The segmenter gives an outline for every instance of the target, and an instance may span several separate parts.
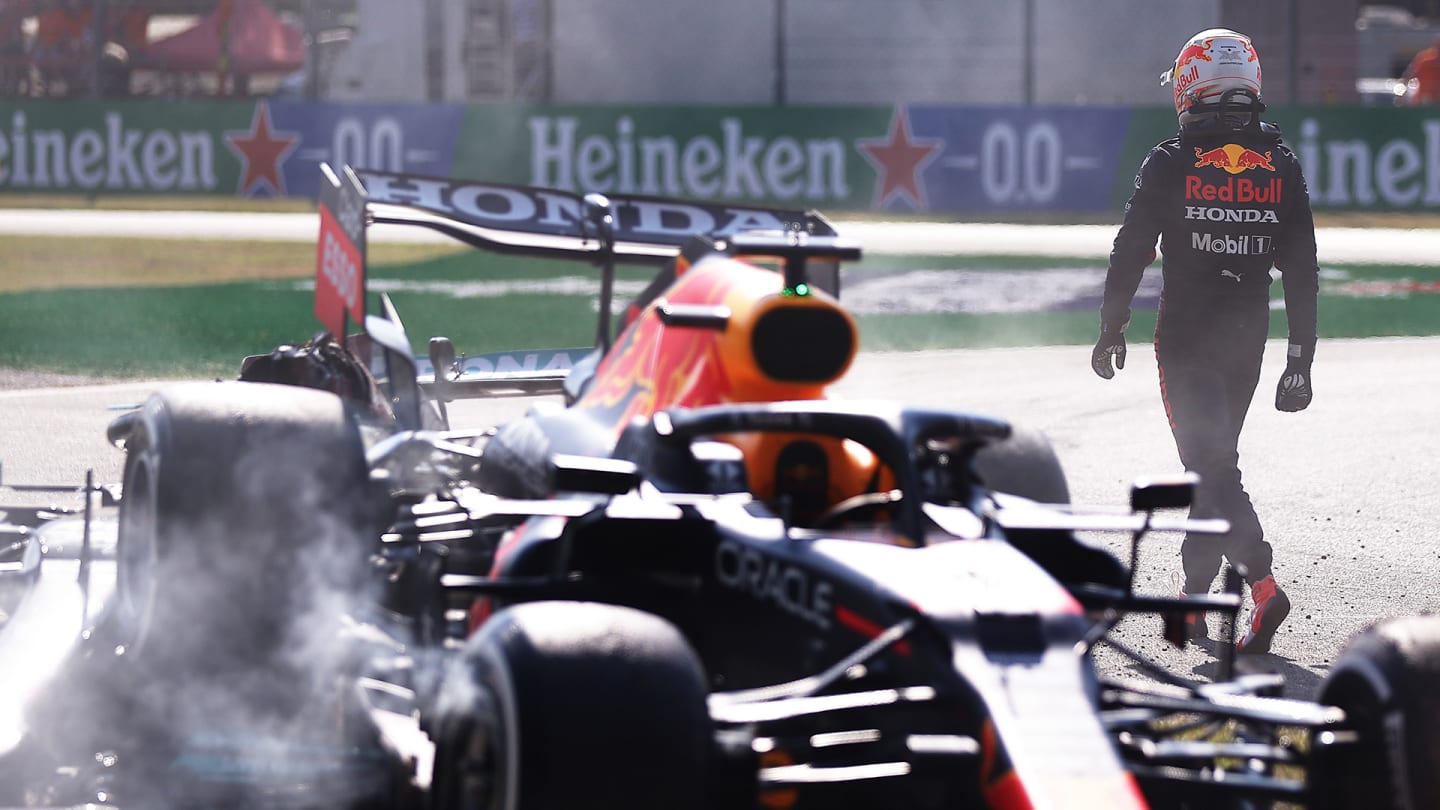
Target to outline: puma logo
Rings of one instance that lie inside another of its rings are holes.
[[[1220,272],[1221,277],[1230,278],[1238,282],[1242,280],[1240,274],[1235,273],[1228,269],[1222,269]]]

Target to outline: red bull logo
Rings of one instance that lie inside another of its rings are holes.
[[[1230,177],[1220,184],[1206,182],[1203,178],[1195,175],[1188,175],[1185,179],[1185,199],[1196,200],[1241,203],[1280,204],[1284,180],[1278,177],[1272,178],[1266,182],[1258,183],[1247,177]]]
[[[1272,152],[1268,151],[1263,154],[1234,143],[1203,152],[1199,147],[1195,147],[1196,168],[1211,167],[1223,169],[1231,174],[1239,174],[1254,169],[1263,169],[1272,172],[1276,171],[1272,161]]]
[[[1175,72],[1177,75],[1184,66],[1197,59],[1207,62],[1213,61],[1208,52],[1214,39],[1206,39],[1202,41],[1193,42],[1185,46],[1177,57],[1175,65]]]
[[[1192,66],[1184,72],[1177,72],[1175,79],[1175,84],[1174,91],[1177,101],[1180,99],[1193,83],[1199,80],[1199,72],[1197,66]]]

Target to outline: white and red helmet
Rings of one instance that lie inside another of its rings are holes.
[[[1222,101],[1237,96],[1250,97],[1245,101],[1252,104],[1260,100],[1262,77],[1258,55],[1249,37],[1229,29],[1215,28],[1202,31],[1191,37],[1178,54],[1172,68],[1162,75],[1162,84],[1172,84],[1176,114],[1183,117],[1188,113],[1217,110]]]

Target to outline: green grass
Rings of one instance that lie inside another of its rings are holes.
[[[1319,330],[1321,338],[1360,338],[1380,336],[1440,336],[1440,268],[1407,266],[1328,266],[1323,269],[1319,305]],[[1051,345],[1082,345],[1094,342],[1098,325],[1098,312],[1089,310],[979,314],[907,314],[858,316],[864,350],[909,350]],[[1038,257],[990,257],[983,259],[952,257],[881,256],[868,258],[858,266],[897,272],[912,269],[955,268],[1037,272],[1036,285],[1044,284],[1043,271],[1048,268],[1106,267],[1103,261],[1058,260]],[[1148,343],[1153,338],[1156,314],[1153,309],[1136,308],[1128,334],[1130,341]],[[1271,288],[1273,307],[1270,328],[1271,338],[1287,337],[1287,322],[1282,308],[1282,285],[1277,281]]]
[[[1098,328],[1098,315],[1094,313],[1065,312],[1058,313],[932,314],[865,315],[857,317],[861,335],[861,348],[865,351],[910,351],[936,349],[1066,345],[1093,344]],[[1131,339],[1146,341],[1153,335],[1154,313],[1140,310],[1132,318]]]
[[[313,278],[317,252],[314,243],[290,242],[242,242],[219,240],[156,240],[91,236],[83,239],[57,239],[51,236],[0,236],[0,294],[45,289],[176,286],[248,280]],[[377,244],[370,247],[371,261],[381,264],[419,264],[435,258],[453,256],[464,248],[442,244]]]
[[[235,375],[242,355],[264,351],[280,342],[300,342],[308,335],[296,326],[312,321],[307,297],[266,284],[236,283],[216,285],[133,289],[43,290],[0,296],[0,366],[123,377]]]
[[[320,328],[312,313],[313,245],[291,243],[200,243],[0,237],[0,366],[121,377],[234,377],[244,355],[266,352],[278,344],[303,342]],[[433,335],[447,335],[464,353],[586,346],[595,338],[594,268],[581,263],[515,259],[445,246],[375,245],[371,253],[375,286],[404,282],[391,293],[417,350]],[[977,314],[883,314],[858,316],[863,351],[972,347],[1088,344],[1095,338],[1096,314],[1089,310]],[[1321,299],[1321,336],[1440,335],[1440,270],[1410,267],[1327,268]],[[1103,263],[1035,258],[900,257],[871,255],[855,269],[870,273],[943,268],[1012,272],[1035,271],[1035,284],[1043,284],[1045,267],[1104,267]],[[417,285],[455,286],[476,283],[552,283],[558,278],[591,284],[573,293],[508,287],[504,297],[462,297]],[[1154,310],[1136,309],[1130,332],[1132,342],[1147,342],[1153,333]],[[651,270],[625,267],[620,280],[632,290],[649,278]],[[1272,317],[1272,337],[1284,337],[1284,316]]]
[[[316,210],[315,201],[308,198],[248,198],[213,195],[177,196],[109,193],[91,196],[74,194],[0,194],[0,209],[139,210],[143,211],[160,210],[260,212],[312,212]]]
[[[313,247],[299,245],[292,272],[235,272],[256,280],[204,283],[210,276],[227,274],[201,263],[186,276],[188,283],[135,286],[136,272],[113,273],[119,286],[101,286],[86,278],[83,284],[45,288],[49,282],[79,273],[76,265],[46,274],[36,288],[0,293],[0,366],[71,373],[122,377],[191,376],[234,376],[244,355],[266,352],[280,343],[300,343],[320,329],[312,308]],[[502,298],[458,298],[436,292],[400,292],[391,295],[418,349],[433,335],[449,335],[463,352],[476,353],[521,348],[556,348],[592,345],[595,334],[594,296],[512,293]],[[448,250],[418,261],[372,267],[370,277],[378,282],[542,281],[559,278],[599,279],[589,264],[517,259]],[[244,264],[256,246],[214,245],[216,260]],[[620,280],[634,283],[648,279],[652,271],[625,267]],[[282,252],[295,252],[290,246],[274,245]],[[9,277],[29,277],[12,269]]]

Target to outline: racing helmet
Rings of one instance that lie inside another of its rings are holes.
[[[1237,129],[1252,119],[1258,122],[1258,115],[1264,108],[1261,98],[1262,74],[1258,55],[1249,37],[1231,29],[1213,28],[1196,33],[1183,46],[1170,69],[1161,75],[1161,85],[1172,84],[1176,113],[1182,126],[1187,126],[1199,119],[1218,119]]]

